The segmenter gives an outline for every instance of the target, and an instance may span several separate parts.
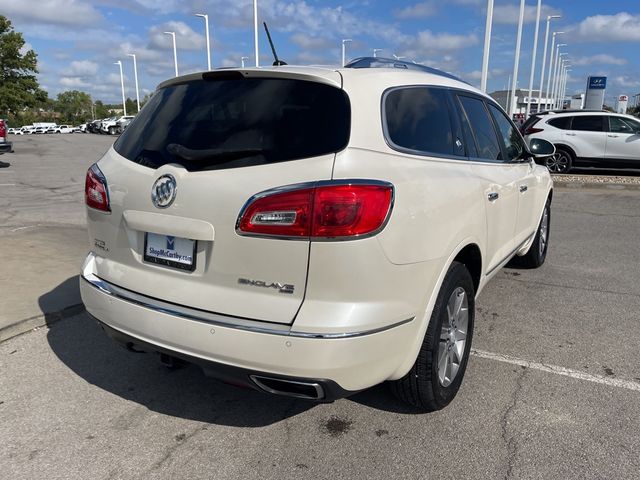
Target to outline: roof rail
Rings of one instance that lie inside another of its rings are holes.
[[[420,71],[426,73],[437,75],[465,83],[463,80],[453,75],[443,71],[417,63],[381,57],[359,57],[346,64],[344,68],[362,69],[367,68],[391,68],[409,70]]]

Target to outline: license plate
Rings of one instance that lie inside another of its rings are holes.
[[[179,237],[149,233],[145,234],[145,242],[144,261],[188,271],[193,271],[195,267],[196,241]]]

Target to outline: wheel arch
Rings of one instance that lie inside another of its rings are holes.
[[[557,149],[561,149],[566,151],[572,155],[574,161],[577,157],[576,153],[574,149],[568,145],[564,143],[555,142],[554,144],[556,148]]]
[[[474,286],[476,297],[483,285],[483,261],[481,243],[475,239],[469,238],[459,244],[454,250],[444,263],[441,272],[434,289],[430,294],[426,305],[421,314],[416,315],[416,321],[421,322],[417,329],[414,344],[408,345],[407,354],[404,360],[395,371],[387,380],[395,380],[403,377],[411,368],[415,362],[427,331],[436,300],[444,281],[446,275],[454,262],[459,262],[465,265],[471,275]]]

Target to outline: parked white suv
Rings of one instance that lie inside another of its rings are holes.
[[[101,132],[113,135],[120,133],[121,130],[120,125],[124,122],[130,121],[135,117],[131,116],[122,116],[116,118],[110,119],[103,121],[100,127]]]
[[[640,168],[640,120],[636,117],[611,112],[580,110],[569,110],[534,114],[523,126],[523,132],[528,142],[532,139],[544,139],[556,145],[557,153],[544,162],[552,173],[566,173],[574,167],[629,168]]]
[[[130,348],[159,353],[166,363],[178,358],[201,365],[206,373],[225,381],[272,393],[327,402],[388,380],[398,397],[423,410],[441,409],[453,399],[462,381],[471,345],[475,299],[490,278],[515,256],[528,267],[541,266],[547,254],[552,183],[547,169],[536,165],[516,127],[490,97],[445,73],[407,63],[363,58],[344,68],[281,67],[217,71],[187,75],[165,82],[104,157],[87,171],[85,194],[91,250],[82,267],[80,291],[88,313],[99,320],[107,334]],[[554,154],[553,145],[541,140],[532,144],[540,154]]]

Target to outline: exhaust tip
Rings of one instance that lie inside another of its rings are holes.
[[[325,398],[324,389],[319,383],[313,382],[307,382],[295,381],[256,375],[250,375],[250,378],[256,386],[268,393],[296,398],[310,400],[321,400]]]

